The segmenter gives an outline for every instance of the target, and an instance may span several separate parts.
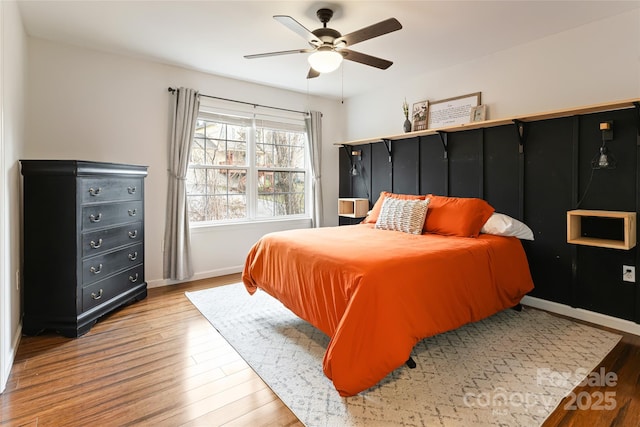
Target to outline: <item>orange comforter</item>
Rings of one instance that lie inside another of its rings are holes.
[[[267,234],[253,246],[247,257],[242,277],[247,290],[252,294],[259,288],[276,298],[297,315],[323,331],[331,338],[324,357],[323,368],[325,375],[332,380],[341,396],[350,396],[375,385],[389,373],[406,362],[414,345],[420,340],[484,318],[517,304],[533,285],[525,253],[518,239],[483,234],[476,238],[451,237],[432,234],[415,235],[399,232],[374,229],[372,223],[359,225],[287,231]]]

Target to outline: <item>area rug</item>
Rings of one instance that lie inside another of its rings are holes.
[[[565,397],[592,371],[620,340],[621,336],[553,316],[535,309],[507,310],[481,321],[423,340],[417,344],[412,353],[417,368],[400,367],[391,373],[377,385],[353,397],[341,398],[322,370],[322,359],[329,341],[327,336],[293,314],[278,301],[261,291],[250,297],[242,284],[234,284],[185,294],[198,309],[306,426],[539,426]]]

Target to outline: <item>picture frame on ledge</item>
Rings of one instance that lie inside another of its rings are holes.
[[[481,105],[481,91],[475,93],[449,98],[438,101],[430,102],[428,106],[427,123],[427,128],[430,129],[446,127],[465,124],[469,123],[471,118],[471,108]]]
[[[428,105],[428,101],[425,100],[414,103],[412,107],[412,112],[411,114],[413,126],[413,131],[427,130]]]
[[[480,104],[482,105],[475,106],[471,108],[470,117],[470,122],[479,122],[484,121],[486,120],[486,116],[487,108],[486,104]]]

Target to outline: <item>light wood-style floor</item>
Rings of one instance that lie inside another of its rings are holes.
[[[51,334],[34,337],[23,337],[6,390],[0,397],[0,424],[12,426],[114,426],[139,425],[168,426],[302,426],[302,424],[184,296],[184,291],[192,291],[241,281],[238,274],[167,287],[150,289],[147,299],[124,307],[102,319],[82,338],[70,339]],[[597,411],[565,410],[562,403],[547,421],[544,426],[568,425],[572,426],[601,425],[635,426],[640,418],[640,337],[626,334],[622,342],[603,362],[604,369],[618,373],[618,385],[614,388],[616,404],[615,410]],[[603,389],[596,387],[576,390],[591,393]]]

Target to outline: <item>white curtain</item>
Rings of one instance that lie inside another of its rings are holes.
[[[193,276],[193,271],[191,255],[188,210],[186,194],[186,178],[189,159],[200,102],[200,94],[195,90],[181,87],[177,89],[171,136],[168,169],[168,193],[164,247],[164,263],[163,274],[165,279],[183,280]]]
[[[315,111],[311,111],[305,119],[308,138],[312,179],[312,199],[313,203],[312,212],[312,227],[319,228],[323,222],[323,215],[322,211],[323,207],[322,197],[321,176],[321,161],[322,139],[321,131],[322,119],[322,113]]]

